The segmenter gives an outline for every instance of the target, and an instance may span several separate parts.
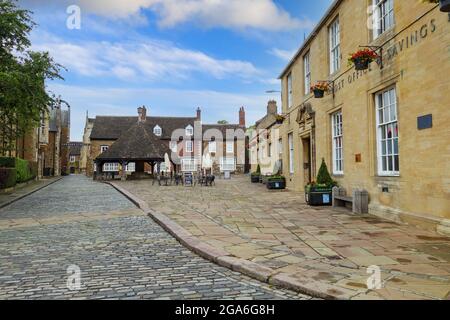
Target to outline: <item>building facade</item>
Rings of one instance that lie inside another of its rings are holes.
[[[169,155],[173,163],[172,172],[200,171],[206,169],[215,174],[219,174],[228,171],[242,174],[245,170],[246,159],[245,118],[245,111],[243,107],[239,111],[239,124],[203,124],[201,110],[197,110],[195,117],[158,117],[150,116],[148,108],[142,107],[138,109],[138,117],[108,117],[98,116],[92,122],[92,129],[84,132],[90,132],[89,136],[85,135],[84,141],[89,141],[89,148],[86,165],[86,174],[93,177],[96,172],[106,172],[119,173],[125,165],[128,173],[139,172],[152,173],[161,169],[161,164],[165,159],[165,154]],[[208,168],[204,167],[206,153],[208,157]]]
[[[280,76],[282,83],[282,110],[286,119],[280,129],[283,148],[283,172],[287,179],[288,188],[303,192],[305,185],[315,179],[321,160],[325,160],[334,179],[350,193],[356,188],[368,190],[370,197],[369,211],[373,214],[430,228],[442,233],[450,233],[450,94],[450,16],[439,11],[438,5],[412,1],[386,0],[336,0],[310,36],[304,43]],[[370,47],[380,55],[381,59],[371,63],[369,70],[357,71],[347,61],[347,57],[363,47]],[[331,89],[323,99],[315,99],[309,87],[320,81],[328,82]]]
[[[86,116],[86,121],[83,136],[83,144],[81,149],[80,160],[80,172],[86,174],[88,169],[88,161],[90,150],[91,145],[90,140],[90,138],[95,119],[89,118],[88,113]]]
[[[81,173],[80,163],[81,157],[81,151],[83,144],[83,142],[70,142],[68,145],[69,155],[68,168],[68,172],[71,174],[77,174]]]

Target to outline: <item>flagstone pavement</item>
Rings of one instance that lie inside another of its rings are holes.
[[[272,276],[287,277],[317,288],[336,288],[344,297],[354,299],[450,299],[450,239],[433,232],[367,215],[356,216],[345,209],[333,209],[329,207],[310,207],[306,205],[302,194],[289,191],[270,191],[260,184],[251,184],[248,177],[238,176],[228,181],[220,179],[215,187],[202,187],[162,186],[152,185],[150,181],[138,181],[116,182],[115,184],[141,199],[153,210],[166,216],[201,241],[218,249],[226,251],[229,256],[248,260],[273,270]],[[367,283],[372,273],[368,273],[368,266],[377,266],[381,269],[382,289],[369,290]]]

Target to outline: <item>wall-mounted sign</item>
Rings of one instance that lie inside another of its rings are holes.
[[[418,128],[419,130],[423,130],[432,128],[433,124],[433,119],[432,114],[431,114],[419,117],[418,118]]]
[[[193,178],[193,173],[191,172],[189,173],[184,173],[184,186],[190,187],[193,186],[194,179]]]

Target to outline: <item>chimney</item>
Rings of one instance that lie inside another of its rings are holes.
[[[276,115],[278,111],[277,104],[277,102],[273,100],[271,100],[268,102],[267,109],[267,114],[269,115],[274,114],[272,115]]]
[[[197,121],[201,121],[201,111],[200,107],[199,107],[196,112],[196,117]]]
[[[138,108],[138,122],[145,122],[146,120],[147,110],[145,106]]]
[[[239,111],[239,124],[240,126],[245,127],[246,125],[246,120],[245,111],[244,107],[241,107]]]

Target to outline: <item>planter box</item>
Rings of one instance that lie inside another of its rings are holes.
[[[440,0],[440,8],[441,12],[450,12],[450,0]]]
[[[251,182],[254,183],[259,183],[260,181],[260,176],[258,176],[252,175],[251,178]]]
[[[305,193],[305,199],[307,203],[308,204],[312,206],[331,206],[332,204],[332,189],[327,189],[325,190],[316,190],[308,192]]]
[[[278,179],[280,180],[276,180],[268,181],[267,184],[267,188],[270,190],[282,190],[286,189],[286,181],[284,180]]]
[[[355,68],[357,71],[361,71],[369,69],[370,61],[366,59],[356,59],[354,62]]]
[[[315,99],[316,98],[323,98],[324,96],[324,91],[322,90],[314,89],[313,91]]]

